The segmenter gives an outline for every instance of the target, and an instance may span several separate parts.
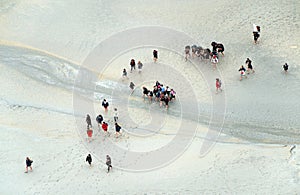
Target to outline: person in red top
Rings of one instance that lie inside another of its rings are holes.
[[[216,78],[216,92],[217,94],[219,90],[220,91],[222,92],[221,85],[222,84],[220,79],[218,78]]]
[[[105,122],[102,123],[102,128],[105,134],[108,134],[107,129],[108,131],[108,124]]]

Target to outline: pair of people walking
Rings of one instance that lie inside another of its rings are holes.
[[[108,155],[106,155],[106,164],[108,168],[107,171],[108,174],[112,168],[112,164],[111,157]],[[86,163],[87,161],[90,166],[91,168],[92,159],[91,154],[88,154],[86,158]]]

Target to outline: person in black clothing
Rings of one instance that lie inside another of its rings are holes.
[[[218,43],[217,46],[217,52],[219,52],[223,55],[221,56],[224,56],[224,52],[223,54],[224,50],[224,45],[222,43]]]
[[[131,59],[130,63],[131,69],[130,73],[131,72],[132,72],[134,68],[135,71],[136,64],[134,59]]]
[[[28,156],[26,159],[26,169],[25,173],[28,173],[28,166],[32,172],[32,166],[31,166],[33,162],[31,159],[30,160]]]
[[[92,159],[92,158],[90,154],[88,154],[88,157],[87,155],[86,160],[89,164],[91,167]]]
[[[143,97],[145,101],[145,96],[148,97],[149,90],[145,87],[143,87]]]
[[[101,125],[103,121],[103,117],[100,113],[96,118],[97,124],[98,122],[98,128],[100,125],[100,123]]]
[[[286,74],[288,72],[288,68],[289,66],[286,62],[283,66],[283,70],[285,71]]]
[[[106,165],[108,166],[108,170],[107,174],[109,172],[112,167],[111,163],[112,165],[111,159],[109,155],[106,155]]]
[[[153,92],[149,90],[148,99],[149,97],[149,102],[152,102],[153,96]]]
[[[164,99],[165,105],[166,105],[166,109],[168,109],[168,104],[170,100],[168,96],[167,95]]]
[[[215,52],[217,51],[217,43],[216,42],[212,42],[211,44],[212,48],[212,51]]]
[[[153,56],[154,62],[156,62],[158,58],[158,51],[157,50],[153,50]]]
[[[104,106],[105,111],[109,110],[108,109],[109,104],[106,100],[105,98],[102,103],[103,108]]]
[[[252,61],[248,58],[247,58],[245,63],[247,66],[247,74],[250,74],[250,72],[254,73],[256,71],[253,70]]]
[[[116,121],[115,126],[116,136],[117,138],[120,134],[121,136],[121,131],[120,133],[121,129],[121,127]]]

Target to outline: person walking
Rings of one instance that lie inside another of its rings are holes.
[[[288,72],[288,68],[289,66],[286,62],[283,66],[283,69],[286,74]]]
[[[253,30],[254,44],[257,44],[258,43],[258,39],[260,36],[260,26],[258,26],[254,24],[253,25]]]
[[[138,69],[139,71],[137,72],[141,73],[143,65],[140,60],[139,62],[138,60],[138,64],[136,65],[138,65]]]
[[[153,50],[153,59],[155,63],[157,62],[158,58],[158,51],[157,50]]]
[[[103,119],[103,117],[100,113],[96,118],[97,124],[98,122],[98,127],[100,127],[101,123],[102,125]]]
[[[114,108],[114,122],[117,122],[118,118],[118,112],[117,108]]]
[[[115,125],[116,137],[118,138],[121,134],[121,127],[116,121]]]
[[[247,74],[254,73],[255,72],[252,65],[252,62],[248,57],[245,62],[245,63],[247,66]]]
[[[87,124],[87,128],[88,130],[91,126],[92,127],[91,119],[89,114],[87,114],[86,119]]]
[[[191,47],[189,45],[185,47],[185,60],[186,62],[189,56],[190,58],[190,51]]]
[[[107,123],[103,121],[102,125],[101,126],[104,132],[107,132],[108,128],[108,124]]]
[[[243,65],[242,65],[238,71],[240,72],[240,82],[243,78],[243,77],[247,78],[246,74],[245,73],[246,70]]]
[[[221,86],[222,84],[220,79],[218,78],[216,78],[216,95],[220,90],[222,92]]]
[[[135,65],[135,60],[133,59],[131,59],[130,63],[131,69],[130,73],[131,72],[134,70],[135,70],[136,64]]]
[[[108,170],[107,173],[109,173],[109,172],[112,168],[112,167],[111,163],[112,165],[111,157],[109,155],[106,155],[106,165],[108,166]]]
[[[91,154],[88,154],[86,158],[86,162],[88,162],[91,167],[92,159]]]
[[[102,103],[103,108],[104,107],[106,113],[108,110],[109,104],[106,100],[105,98]]]
[[[124,67],[122,75],[123,78],[128,78],[127,75],[127,71]]]
[[[136,85],[132,82],[131,81],[129,86],[131,90],[131,95],[133,93],[135,86]]]
[[[87,137],[88,135],[87,139],[89,143],[90,142],[92,141],[93,131],[91,128],[88,128],[87,131]]]
[[[213,67],[214,71],[216,68],[218,63],[218,59],[217,55],[213,55],[213,58],[212,56],[211,60]]]
[[[28,173],[28,166],[30,169],[31,172],[32,170],[32,165],[33,161],[28,157],[26,157],[26,169],[25,173]]]

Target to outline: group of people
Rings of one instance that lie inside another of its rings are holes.
[[[130,71],[132,74],[133,70],[136,70],[136,63],[135,59],[131,59],[129,64],[130,66]],[[158,52],[157,50],[153,50],[153,61],[156,63],[158,59]],[[138,72],[140,73],[142,72],[143,64],[141,61],[138,61],[137,64]],[[126,68],[124,68],[122,74],[123,79],[124,77],[128,78],[128,76]]]
[[[246,74],[254,73],[255,72],[252,65],[252,60],[249,59],[251,58],[247,58],[245,62],[245,66],[247,67],[247,70],[244,66],[244,65],[241,65],[239,69],[238,70],[240,73],[240,80],[244,79],[242,78],[247,78]]]
[[[155,85],[154,85],[152,90],[150,90],[144,86],[143,89],[143,99],[148,98],[150,103],[151,102],[153,101],[153,98],[155,98],[155,101],[159,101],[160,103],[160,107],[162,107],[164,105],[167,110],[169,106],[169,102],[176,98],[176,94],[175,90],[169,87],[170,86],[165,86],[161,83],[158,81],[156,81]]]
[[[189,56],[190,57],[192,56],[192,58],[196,57],[200,57],[200,59],[210,59],[214,69],[216,69],[216,67],[219,61],[218,58],[218,53],[221,53],[224,57],[224,45],[221,43],[211,42],[212,50],[211,50],[208,48],[204,49],[203,47],[195,45],[191,46],[185,46],[185,58],[186,62]],[[191,54],[192,52],[192,55]]]
[[[98,125],[99,131],[101,127],[105,135],[106,136],[110,136],[110,134],[108,131],[108,127],[109,127],[108,123],[104,121],[104,117],[100,114],[96,117],[96,121]],[[121,127],[118,122],[119,117],[118,110],[117,108],[114,108],[113,113],[113,120],[115,128],[115,135],[117,139],[121,135]],[[91,118],[89,114],[87,114],[86,119],[87,126],[87,130],[88,140],[91,141],[93,133],[92,126],[92,122]],[[105,112],[107,112],[108,111],[109,103],[108,103],[105,98],[102,102],[102,106],[104,107]]]

